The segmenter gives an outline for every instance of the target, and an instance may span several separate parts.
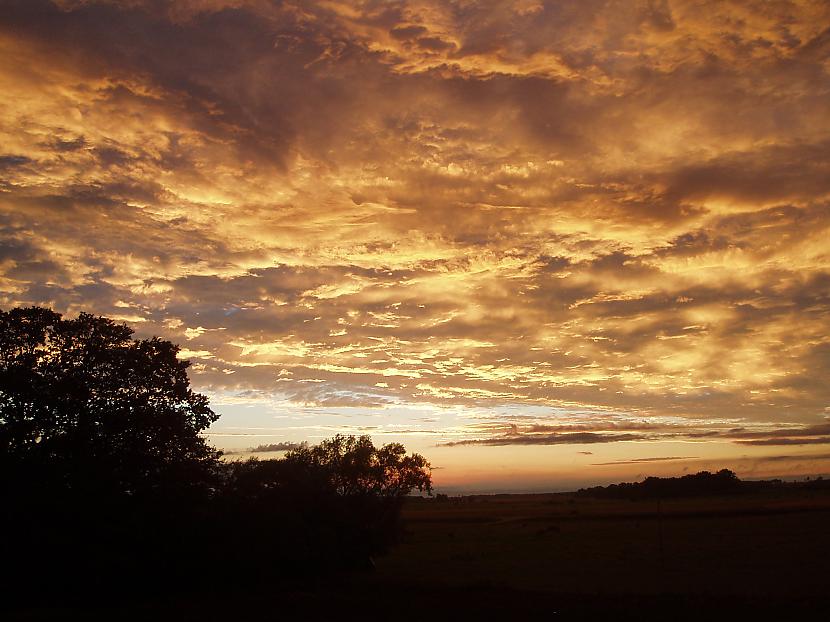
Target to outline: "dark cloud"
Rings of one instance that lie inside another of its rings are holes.
[[[282,452],[291,451],[306,446],[306,443],[284,442],[264,444],[249,448],[243,451],[225,451],[224,455],[233,455],[245,453],[263,453]]]
[[[76,151],[85,147],[86,141],[83,136],[79,136],[71,139],[65,139],[55,138],[52,144],[55,150],[59,152],[69,152]]]
[[[830,443],[830,436],[826,437],[806,438],[775,438],[748,440],[736,440],[735,443],[742,445],[765,446],[803,445],[818,444],[826,444]]]
[[[0,155],[0,170],[13,168],[32,163],[34,161],[26,156],[18,155]]]
[[[593,466],[603,466],[620,465],[635,464],[653,462],[661,462],[685,460],[695,459],[699,458],[696,456],[673,456],[669,457],[655,457],[639,458],[628,460],[619,460],[608,462],[598,463],[594,463]]]
[[[406,40],[411,40],[423,35],[428,32],[426,28],[422,26],[412,25],[414,26],[404,26],[393,28],[390,32],[391,36],[397,39]]]
[[[822,423],[818,424],[798,427],[792,427],[760,431],[751,431],[739,428],[728,431],[726,435],[731,438],[738,439],[797,437],[830,435],[830,423]]]
[[[822,461],[830,459],[830,453],[823,454],[811,454],[789,455],[782,455],[762,456],[755,459],[764,462],[814,461]]]
[[[444,443],[445,446],[480,445],[495,446],[520,445],[546,445],[610,443],[624,441],[631,441],[644,440],[645,436],[633,434],[604,434],[586,432],[582,433],[544,434],[534,434],[507,436],[500,436],[482,439],[473,439]]]

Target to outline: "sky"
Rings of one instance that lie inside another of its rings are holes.
[[[744,478],[830,473],[830,4],[823,0],[569,0],[553,1],[385,0],[0,0],[0,308],[41,304],[73,317],[82,310],[128,323],[140,338],[155,335],[180,343],[195,390],[207,394],[220,418],[207,435],[231,457],[273,457],[298,442],[315,442],[338,433],[371,435],[376,443],[399,442],[429,458],[439,492],[560,490],[586,484],[730,467]]]

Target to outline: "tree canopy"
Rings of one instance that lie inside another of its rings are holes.
[[[291,495],[301,491],[347,498],[372,498],[383,501],[397,501],[415,491],[432,494],[431,465],[421,454],[407,454],[403,445],[394,442],[377,448],[369,436],[337,435],[312,446],[304,443],[286,453],[282,459],[260,460],[255,458],[227,463],[226,489],[232,490],[233,494],[256,498]]]
[[[0,455],[7,463],[5,471],[36,473],[41,483],[65,489],[99,491],[134,494],[175,483],[192,483],[203,478],[219,456],[199,434],[218,418],[208,406],[207,398],[190,390],[187,372],[188,362],[177,359],[178,346],[158,338],[135,340],[131,328],[106,318],[82,313],[75,319],[67,319],[48,309],[33,307],[0,311]]]
[[[338,435],[315,446],[302,446],[287,453],[284,459],[287,464],[299,467],[320,469],[325,475],[328,482],[338,494],[345,496],[356,495],[373,495],[385,498],[397,498],[408,495],[414,490],[431,493],[432,489],[429,463],[419,454],[407,455],[403,445],[396,443],[386,444],[379,448],[375,447],[370,437],[365,435],[361,437]]]

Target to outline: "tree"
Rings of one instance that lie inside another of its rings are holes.
[[[338,435],[315,446],[304,445],[287,453],[283,459],[269,460],[252,459],[225,464],[225,480],[219,499],[217,515],[225,518],[225,526],[218,532],[236,534],[234,549],[246,551],[256,547],[268,561],[277,555],[295,571],[323,572],[347,568],[367,568],[372,566],[371,557],[386,550],[400,536],[402,503],[405,496],[416,490],[428,493],[432,490],[430,465],[422,455],[407,454],[403,446],[395,443],[376,448],[368,436],[359,437]]]
[[[408,495],[414,490],[431,494],[432,489],[430,465],[421,454],[407,455],[403,444],[393,443],[376,448],[369,436],[351,436],[337,435],[333,438],[326,440],[315,446],[303,446],[288,452],[284,459],[288,465],[318,471],[324,474],[327,482],[340,496],[373,496],[381,498],[396,499]]]
[[[158,338],[133,340],[131,328],[106,318],[83,313],[69,321],[49,309],[34,307],[0,311],[0,458],[7,485],[35,478],[40,489],[77,493],[136,495],[203,482],[220,456],[199,434],[217,419],[205,396],[192,392],[186,372],[189,362],[177,359],[178,346]]]

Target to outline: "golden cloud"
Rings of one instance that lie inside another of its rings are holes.
[[[124,318],[140,332],[187,342],[197,386],[218,396],[252,391],[304,407],[337,404],[471,409],[505,407],[588,409],[598,421],[620,416],[703,418],[716,430],[722,418],[753,423],[815,425],[829,402],[830,267],[826,239],[830,225],[830,120],[827,111],[830,6],[822,2],[566,2],[266,2],[258,0],[133,1],[7,1],[0,30],[0,305],[45,304],[70,313],[83,310]],[[491,431],[486,444],[498,444],[504,431]],[[635,433],[605,431],[611,441]],[[459,420],[446,420],[444,429],[458,431]]]

